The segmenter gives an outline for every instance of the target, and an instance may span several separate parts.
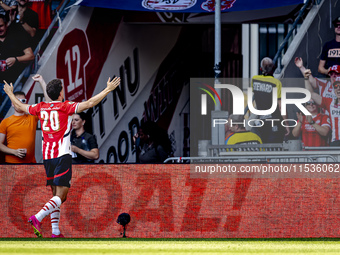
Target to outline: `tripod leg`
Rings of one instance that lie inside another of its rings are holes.
[[[124,224],[123,231],[123,238],[126,238],[125,231],[126,233],[126,226]]]

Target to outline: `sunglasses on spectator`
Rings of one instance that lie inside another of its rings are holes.
[[[314,102],[309,101],[309,102],[304,103],[307,105],[305,106],[312,105],[316,105],[316,103]]]
[[[340,83],[335,83],[337,84],[333,84],[334,89],[336,89],[340,88]]]
[[[26,103],[27,101],[27,99],[24,99],[16,98],[23,103]]]
[[[340,27],[340,23],[336,24],[334,24],[334,26],[335,28],[339,28]]]

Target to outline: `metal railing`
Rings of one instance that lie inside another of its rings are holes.
[[[240,163],[251,162],[282,163],[300,163],[304,162],[311,163],[318,162],[322,163],[329,162],[340,162],[340,146],[304,147],[296,147],[292,148],[289,143],[274,143],[270,144],[260,144],[228,145],[207,145],[199,155],[203,155],[204,156],[192,157],[172,157],[165,160],[164,163]]]
[[[281,143],[273,143],[271,144],[250,144],[230,145],[208,145],[207,148],[208,152],[208,156],[219,156],[221,152],[234,152],[238,151],[249,152],[256,151],[260,152],[271,151],[282,151],[287,150],[283,144]]]
[[[311,151],[299,151],[297,156],[297,152],[291,151],[284,151],[278,152],[248,152],[247,153],[241,152],[221,152],[219,156],[213,157],[172,157],[165,160],[164,163],[258,163],[262,162],[269,163],[318,163],[335,162],[339,162],[338,156],[333,154],[329,151],[323,153],[317,152],[311,153]]]
[[[331,146],[315,147],[311,147],[305,146],[307,147],[303,147],[303,150],[308,151],[336,151],[340,152],[340,147],[338,146]]]
[[[65,10],[65,9],[69,2],[69,0],[66,0],[56,14],[48,28],[39,42],[37,46],[34,51],[34,54],[35,58],[23,71],[18,77],[13,86],[15,92],[24,77],[27,73],[32,74],[32,73],[36,73],[38,69],[38,63],[40,56],[39,52],[51,33],[51,31],[58,20],[59,26],[58,26],[60,29],[61,25],[61,21],[60,14],[62,14]],[[5,98],[2,103],[0,107],[0,112],[1,114],[4,109],[4,108],[9,99],[7,95],[5,95]],[[31,68],[34,63],[34,69]],[[6,112],[4,115],[5,116]]]
[[[282,63],[281,65],[282,56],[285,54],[283,52],[287,47],[288,42],[290,41],[292,36],[297,32],[297,27],[299,23],[305,14],[307,10],[308,7],[312,4],[313,4],[313,0],[307,0],[306,2],[300,10],[298,15],[293,23],[291,28],[281,44],[276,54],[273,59],[273,62],[277,67],[278,72],[281,72]],[[317,5],[321,2],[319,1],[315,1],[315,4]]]

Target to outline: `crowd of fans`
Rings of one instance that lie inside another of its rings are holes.
[[[270,121],[264,121],[267,119],[272,119],[283,120],[287,117],[281,115],[281,91],[282,85],[280,81],[273,77],[274,66],[272,59],[267,57],[262,60],[260,65],[262,74],[253,77],[251,83],[253,91],[253,98],[258,110],[268,110],[272,105],[272,94],[273,88],[277,89],[278,106],[275,112],[271,114],[263,116],[259,116],[258,124],[261,127],[254,127],[250,130],[254,133],[251,135],[245,130],[239,130],[239,125],[235,125],[232,131],[230,125],[235,117],[231,118],[226,125],[226,145],[242,144],[281,143],[291,135],[297,139],[301,137],[303,148],[308,147],[340,146],[340,101],[340,16],[332,21],[335,32],[335,38],[324,44],[318,68],[320,78],[315,77],[311,74],[311,70],[305,68],[302,57],[295,57],[295,66],[299,68],[305,79],[305,88],[311,92],[312,98],[304,105],[311,115],[304,116],[301,112],[296,112],[297,124],[291,131],[287,126],[285,131],[281,125],[275,125]],[[239,116],[238,123],[243,120],[245,116]],[[253,135],[257,134],[260,139],[258,139]],[[234,137],[233,142],[230,139]]]
[[[321,74],[322,78],[318,78],[313,76],[310,69],[305,69],[302,57],[295,57],[295,65],[299,68],[305,79],[305,88],[311,92],[312,96],[311,100],[304,105],[311,114],[311,116],[304,116],[300,113],[297,113],[298,121],[298,125],[294,128],[293,133],[294,137],[302,136],[302,144],[306,147],[340,146],[340,138],[339,134],[340,130],[339,125],[339,118],[340,114],[337,109],[339,108],[340,88],[340,54],[339,50],[340,46],[340,17],[338,17],[332,21],[334,27],[335,35],[334,39],[324,44],[318,67],[318,72]],[[327,74],[327,78],[323,77]]]
[[[51,7],[52,1],[38,0],[4,0],[0,2],[0,102],[5,101],[5,95],[3,89],[4,84],[3,80],[14,84],[18,77],[34,58],[33,52],[38,43],[46,30],[51,23],[52,19],[52,11]],[[11,105],[10,101],[7,102],[0,114],[0,121],[4,118],[4,114],[8,111]],[[65,0],[61,0],[56,8],[57,11]]]

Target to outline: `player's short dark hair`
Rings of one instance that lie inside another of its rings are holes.
[[[53,100],[57,100],[63,87],[62,88],[62,83],[60,79],[53,79],[47,84],[46,89],[47,95]]]
[[[21,95],[25,97],[26,97],[25,93],[21,91],[18,91],[14,92],[15,97],[16,96]]]

